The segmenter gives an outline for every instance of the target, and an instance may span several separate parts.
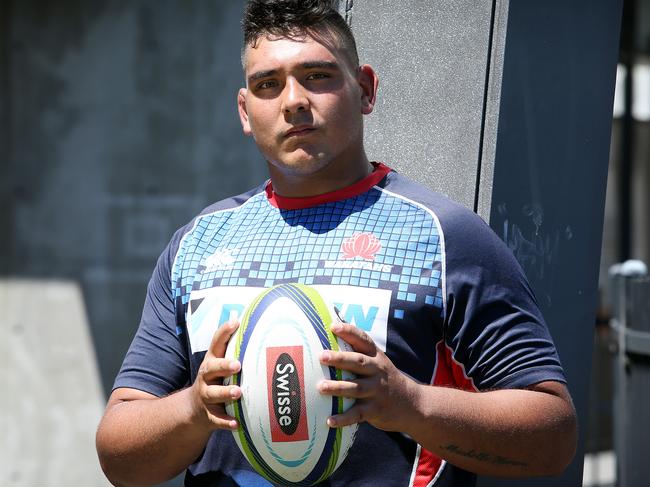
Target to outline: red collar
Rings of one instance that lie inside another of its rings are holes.
[[[274,192],[271,181],[268,182],[265,189],[270,204],[276,208],[288,210],[301,209],[311,207],[330,202],[338,201],[356,196],[365,192],[380,182],[392,170],[381,162],[373,162],[374,169],[372,173],[367,176],[363,179],[347,187],[331,192],[309,197],[284,197],[279,195]]]

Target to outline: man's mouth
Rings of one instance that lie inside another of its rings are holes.
[[[308,125],[302,125],[291,128],[284,133],[284,138],[294,137],[298,137],[306,135],[316,130],[314,126]]]

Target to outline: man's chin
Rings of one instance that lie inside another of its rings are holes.
[[[270,163],[272,172],[277,171],[286,176],[294,176],[298,177],[303,176],[307,176],[318,172],[324,168],[328,164],[323,155],[315,156],[304,154],[299,157],[286,158]]]

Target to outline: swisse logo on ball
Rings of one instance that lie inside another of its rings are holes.
[[[304,392],[303,346],[288,346],[286,347],[266,347],[268,404],[271,435],[272,442],[290,442],[308,440],[308,435],[305,400]]]

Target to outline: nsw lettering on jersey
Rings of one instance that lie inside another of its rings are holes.
[[[191,349],[194,354],[207,350],[216,329],[228,321],[234,319],[240,320],[245,309],[253,299],[263,291],[263,287],[242,287],[232,286],[195,291],[191,293],[187,317],[187,327]],[[352,286],[320,285],[311,286],[318,291],[325,301],[336,307],[344,321],[362,329],[370,335],[378,346],[385,351],[386,344],[389,308],[392,294],[390,290],[365,288]]]

